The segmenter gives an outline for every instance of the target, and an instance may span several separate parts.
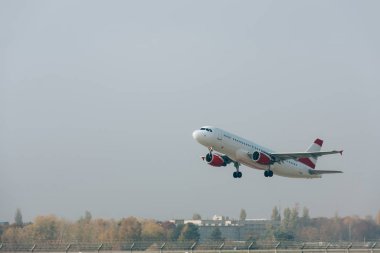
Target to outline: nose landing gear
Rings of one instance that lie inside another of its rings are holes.
[[[241,178],[242,176],[242,172],[239,171],[239,167],[240,165],[239,163],[232,160],[227,156],[223,156],[222,158],[223,158],[226,164],[224,166],[232,162],[233,163],[236,170],[237,171],[233,172],[233,177],[236,178]],[[209,152],[206,156],[205,158],[207,162],[211,161],[212,157],[213,147],[211,146],[209,147],[208,148]]]

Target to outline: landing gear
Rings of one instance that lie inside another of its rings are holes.
[[[242,172],[239,171],[239,164],[238,162],[234,162],[234,166],[236,169],[237,170],[233,173],[233,177],[236,178],[241,178],[242,176]]]
[[[241,178],[242,176],[242,172],[238,171],[234,172],[233,173],[233,177],[236,178]]]
[[[212,161],[213,153],[212,155],[213,148],[211,147],[207,148],[209,149],[209,153],[208,154],[207,153],[205,157],[207,162],[211,162]]]
[[[273,175],[273,171],[269,170],[265,170],[267,171],[264,171],[264,176],[267,177],[272,177]]]

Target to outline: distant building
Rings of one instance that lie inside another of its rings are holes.
[[[192,223],[199,226],[200,240],[203,241],[210,239],[211,235],[216,227],[220,230],[222,238],[233,241],[241,241],[246,240],[250,238],[257,238],[265,235],[267,231],[268,227],[272,227],[277,228],[281,222],[264,219],[257,219],[235,220],[231,220],[227,217],[222,216],[214,215],[212,220],[172,220],[172,222],[177,225],[182,224]]]
[[[248,219],[244,221],[240,221],[241,226],[240,233],[240,239],[242,240],[246,240],[250,238],[255,238],[263,236],[265,236],[269,227],[277,228],[281,225],[279,221],[274,221],[266,219]]]

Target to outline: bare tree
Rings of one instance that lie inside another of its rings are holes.
[[[196,213],[194,213],[192,217],[193,220],[201,220],[202,219],[200,214]]]
[[[281,216],[278,208],[276,207],[278,206],[275,206],[272,211],[271,219],[274,221],[281,221]]]
[[[242,221],[246,220],[247,215],[245,209],[241,209],[240,214],[240,220],[244,220]]]

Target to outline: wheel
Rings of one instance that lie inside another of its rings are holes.
[[[273,177],[273,171],[268,171],[268,175],[269,177]]]
[[[233,172],[233,177],[236,178],[238,177],[237,172]]]
[[[212,158],[212,154],[211,153],[207,153],[205,157],[205,158],[207,162],[211,162]]]
[[[238,171],[240,172],[237,172],[237,177],[240,178],[242,177],[242,172]]]
[[[264,176],[266,177],[270,176],[268,174],[268,171],[264,171]]]

